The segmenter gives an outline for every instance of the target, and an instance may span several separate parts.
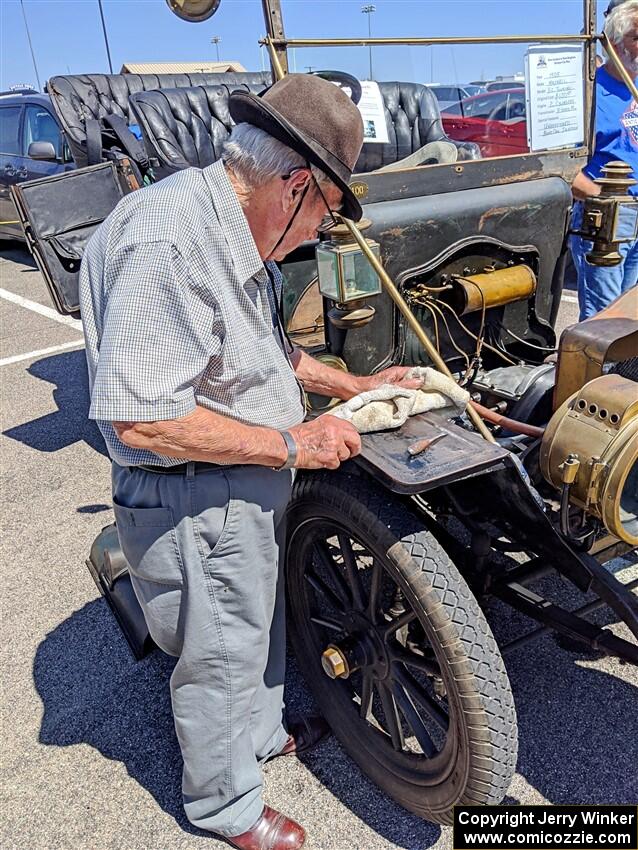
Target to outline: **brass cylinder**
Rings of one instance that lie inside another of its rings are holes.
[[[512,302],[526,300],[535,293],[537,284],[535,273],[526,265],[522,264],[508,268],[462,277],[454,278],[454,288],[451,296],[453,300],[452,306],[459,315],[463,315],[492,307],[504,305]]]
[[[559,490],[565,482],[570,485],[570,502],[599,519],[610,533],[633,546],[638,546],[638,395],[635,382],[617,375],[602,375],[587,383],[555,412],[545,431],[540,450],[540,468],[545,479]],[[569,460],[574,465],[575,473],[572,481],[565,466]]]

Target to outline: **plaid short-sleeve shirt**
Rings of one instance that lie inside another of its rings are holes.
[[[299,385],[289,360],[279,328],[275,298],[280,296],[282,280],[276,265],[262,262],[243,212],[221,161],[202,170],[191,168],[125,197],[92,237],[85,252],[80,275],[80,301],[91,392],[90,418],[97,420],[112,459],[120,465],[170,465],[184,461],[128,447],[117,438],[112,421],[154,421],[183,417],[200,405],[241,422],[284,429],[302,421],[304,413]]]

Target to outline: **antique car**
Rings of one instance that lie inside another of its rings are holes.
[[[297,345],[338,368],[369,375],[391,364],[430,365],[467,387],[472,399],[463,416],[433,411],[410,418],[402,428],[364,435],[362,454],[336,472],[298,473],[288,516],[287,571],[290,640],[301,669],[338,740],[366,774],[406,809],[435,822],[451,823],[453,805],[498,803],[506,794],[517,759],[517,719],[503,654],[551,629],[604,653],[638,664],[638,598],[604,563],[638,546],[638,289],[632,290],[597,317],[556,334],[572,199],[569,185],[587,159],[593,126],[589,117],[581,144],[498,158],[481,158],[473,143],[449,143],[432,93],[418,83],[380,81],[388,141],[365,143],[351,184],[365,208],[360,228],[348,221],[302,246],[283,262],[287,329]],[[269,74],[178,77],[84,75],[52,78],[47,88],[79,168],[69,174],[23,184],[14,193],[29,243],[61,312],[77,312],[77,274],[85,241],[125,193],[187,166],[206,166],[217,158],[230,129],[228,93],[239,85],[257,91],[272,80]],[[152,648],[113,524],[95,540],[87,564],[138,658]],[[617,258],[616,212],[628,202],[626,168],[616,163],[609,167],[600,198],[587,207],[586,224],[594,245],[589,261],[610,264]],[[292,39],[285,36],[279,0],[263,0],[273,78],[287,73],[287,47],[351,44],[351,39]],[[570,36],[500,36],[500,42],[547,41],[583,45],[585,115],[590,117],[596,41],[595,3],[585,0],[585,32]],[[498,647],[483,610],[492,598],[501,599],[539,625]],[[558,574],[597,599],[571,611],[529,586],[547,574]],[[220,0],[167,0],[173,11],[189,20],[204,20],[217,10]],[[604,603],[626,627],[627,639],[589,622],[585,615]],[[356,102],[362,86],[351,75],[329,70],[321,74],[348,89]],[[333,399],[308,397],[309,417],[331,409]],[[415,44],[454,43],[454,38],[394,39]],[[132,140],[128,123],[140,126],[145,146]],[[393,43],[393,39],[362,39],[355,44]],[[431,440],[428,448],[415,454],[413,444]],[[432,142],[447,154],[429,157]],[[413,156],[426,149],[426,157],[415,166]]]

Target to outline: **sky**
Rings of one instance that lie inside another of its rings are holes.
[[[257,42],[264,34],[261,0],[222,0],[217,14],[200,25],[182,21],[172,14],[163,0],[102,0],[114,70],[117,74],[124,62],[215,60],[217,55],[211,37],[220,36],[220,59],[239,60],[249,71],[267,67],[267,58]],[[454,36],[575,33],[581,31],[583,0],[376,0],[371,22],[372,36]],[[109,73],[97,0],[23,0],[41,83],[58,73]],[[378,47],[373,49],[373,77],[380,80],[459,83],[522,72],[525,45],[480,46]],[[362,0],[283,0],[284,23],[287,37],[364,37],[367,33],[367,16],[361,12]],[[21,82],[37,87],[20,0],[0,0],[0,90]],[[340,69],[362,78],[368,77],[368,48],[299,48],[290,52],[291,70]],[[608,0],[597,3],[600,30]]]

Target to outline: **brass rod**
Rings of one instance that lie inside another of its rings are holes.
[[[593,83],[595,79],[597,42],[596,37],[596,0],[583,0],[584,32],[592,38],[583,47],[583,78],[585,82],[583,94],[584,110],[584,127],[585,131],[584,140],[589,151],[594,151],[595,123],[595,110],[593,106]]]
[[[262,8],[263,18],[266,28],[266,37],[273,39],[285,39],[285,32],[283,22],[283,17],[281,7],[281,0],[262,0]],[[275,51],[281,68],[282,76],[288,73],[288,62],[287,53],[285,45],[275,46]],[[271,67],[273,78],[282,79],[278,74],[277,67],[271,58]]]
[[[265,45],[270,39],[275,46],[284,45],[288,47],[343,46],[421,45],[478,44],[527,43],[535,42],[556,43],[574,42],[578,43],[591,41],[593,37],[586,34],[573,34],[569,35],[532,35],[477,37],[445,37],[365,38],[322,39],[301,38],[263,39],[259,42]]]
[[[623,80],[627,86],[634,100],[638,101],[638,88],[619,58],[617,53],[613,45],[604,32],[601,37],[602,44],[612,63],[620,74]]]
[[[275,49],[273,40],[267,37],[262,41],[260,43],[266,44],[269,52],[272,66],[277,80],[281,80],[285,76],[285,72],[281,64]]]
[[[443,359],[417,320],[396,286],[371,249],[359,229],[354,222],[346,218],[342,218],[357,243],[381,280],[385,288],[423,346],[429,358],[438,370],[454,380],[453,376]],[[467,414],[478,431],[488,442],[497,442],[479,415],[469,404]]]

